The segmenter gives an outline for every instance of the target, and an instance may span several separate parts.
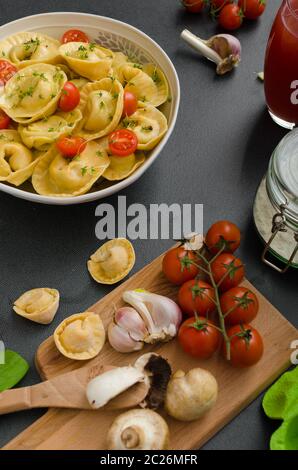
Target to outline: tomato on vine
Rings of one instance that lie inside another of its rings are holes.
[[[244,267],[241,260],[237,258],[232,254],[228,253],[221,253],[211,264],[211,269],[213,276],[214,280],[218,286],[220,291],[224,292],[230,289],[239,285],[243,279],[245,274]]]
[[[242,323],[250,323],[257,315],[259,308],[259,303],[256,295],[250,290],[244,287],[239,286],[231,289],[224,293],[220,298],[221,309],[223,314],[225,317],[225,323],[228,325],[234,325]]]
[[[242,24],[243,20],[243,12],[241,8],[237,5],[233,3],[224,6],[221,10],[218,19],[219,23],[221,27],[227,30],[235,30],[239,28]]]
[[[194,278],[198,275],[199,271],[198,267],[193,264],[194,263],[199,264],[196,256],[191,250],[186,250],[181,246],[172,249],[166,253],[163,259],[162,266],[162,270],[167,279],[174,284],[180,285]]]
[[[215,308],[215,293],[213,287],[209,284],[202,280],[192,279],[183,284],[179,290],[178,297],[178,303],[184,313],[190,316],[196,315],[196,313],[202,316],[205,316],[212,312]]]
[[[193,317],[186,320],[181,326],[178,333],[178,340],[183,350],[188,354],[194,357],[202,359],[208,359],[214,354],[219,347],[221,338],[221,333],[218,331],[213,322],[203,317]]]
[[[258,331],[249,324],[245,324],[241,325],[236,325],[227,330],[227,334],[230,339],[230,349],[231,357],[230,361],[233,367],[248,367],[257,363],[262,358],[264,347],[262,338]],[[222,348],[222,353],[226,358],[226,344],[224,341]]]
[[[252,20],[254,20],[258,18],[258,17],[262,15],[266,7],[267,1],[265,0],[239,0],[238,3],[240,8],[243,10],[245,18]]]
[[[233,223],[226,220],[215,222],[212,226],[211,226],[207,233],[205,242],[210,252],[214,254],[218,253],[220,251],[231,252],[233,253],[240,246],[241,234],[239,228]]]

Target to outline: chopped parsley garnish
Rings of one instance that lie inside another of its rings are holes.
[[[6,55],[4,51],[2,51],[2,57],[6,57]]]
[[[92,51],[95,49],[96,45],[96,43],[90,43],[89,46],[89,50]]]
[[[142,65],[138,63],[134,63],[133,66],[133,68],[137,68],[141,70],[143,69],[143,66]]]
[[[147,100],[145,96],[144,96],[140,98],[141,103],[142,102],[146,102]]]
[[[58,68],[57,71],[53,76],[53,80],[56,81],[54,82],[61,81],[64,79],[64,75]]]
[[[105,105],[104,101],[100,101],[99,108],[102,109],[106,106]]]
[[[55,128],[54,130],[54,127],[50,127],[52,128],[48,128],[48,132],[54,132]]]
[[[36,48],[33,50],[32,53],[35,52],[35,51],[40,44],[40,40],[37,38],[33,39],[33,38],[28,41],[24,42],[23,46],[25,51],[31,51],[32,47]]]
[[[104,154],[100,151],[97,151],[96,154],[98,157],[102,157],[103,155]]]
[[[126,128],[135,128],[138,124],[139,123],[135,120],[131,120],[127,118],[124,118],[122,122],[123,127]]]
[[[157,70],[154,70],[153,74],[152,75],[152,80],[157,84],[161,82],[161,80],[157,72]]]
[[[95,173],[96,171],[96,169],[92,166],[90,169],[90,173],[91,175]]]
[[[81,45],[80,45],[77,51],[79,52],[78,56],[80,60],[88,59],[88,55],[87,48],[85,46]]]
[[[51,100],[52,99],[56,97],[56,95],[57,94],[53,93],[50,95]]]
[[[82,176],[85,176],[88,170],[88,167],[86,166],[82,167],[81,170]]]
[[[119,95],[119,93],[114,93],[113,95],[113,99],[118,99]]]

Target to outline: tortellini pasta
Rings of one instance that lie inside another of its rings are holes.
[[[20,142],[12,141],[0,144],[0,181],[5,181],[16,186],[18,186],[25,182],[32,175],[34,168],[37,163],[39,158],[35,159],[31,151]]]
[[[122,126],[133,130],[138,139],[138,150],[149,150],[155,147],[167,131],[168,128],[167,121],[163,113],[154,107],[149,105],[138,109],[134,114],[126,118],[122,122]]]
[[[70,196],[76,196],[87,192],[104,172],[110,163],[109,158],[106,151],[99,146],[96,142],[90,141],[83,152],[75,158],[71,159],[64,158],[54,144],[50,149],[40,160],[34,170],[32,177],[32,183],[35,190],[38,194],[50,196],[61,196],[65,197]]]
[[[0,107],[15,121],[21,123],[29,123],[50,115],[56,110],[58,101],[61,95],[62,89],[67,79],[66,75],[60,68],[47,64],[40,64],[27,67],[17,73],[7,82],[4,92],[0,98]]]
[[[65,356],[71,359],[78,360],[87,360],[97,356],[103,347],[105,342],[105,329],[100,316],[92,312],[81,313],[75,314],[65,319],[56,329],[54,333],[54,341],[58,350]]]
[[[114,56],[113,52],[108,49],[101,47],[94,43],[74,42],[69,42],[62,45],[59,50],[61,55],[70,67],[72,69],[80,75],[91,80],[99,80],[102,78],[107,77],[111,69]]]
[[[14,34],[0,41],[0,56],[14,65],[11,77],[0,90],[0,110],[7,114],[10,119],[4,119],[8,128],[0,130],[0,182],[19,186],[26,182],[23,189],[36,192],[41,195],[53,197],[71,197],[86,194],[96,183],[96,190],[106,188],[132,175],[145,161],[148,153],[159,143],[168,130],[167,118],[158,108],[168,100],[169,90],[165,75],[159,67],[152,63],[140,64],[138,59],[119,50],[113,51],[102,46],[96,42],[70,42],[63,44],[58,39],[39,32],[26,31]],[[120,129],[128,129],[136,135],[132,137],[133,144],[127,156],[122,153],[121,146],[129,145]],[[127,107],[125,92],[132,92],[137,98],[137,110],[131,115]],[[109,135],[115,131],[112,140]],[[118,146],[114,145],[119,138]]]
[[[142,102],[157,107],[167,101],[169,92],[167,81],[163,72],[153,64],[146,64],[140,68],[139,68],[138,64],[125,64],[119,68],[119,78],[123,85],[125,90],[131,92]]]
[[[58,290],[49,288],[37,288],[28,291],[21,295],[14,303],[13,310],[19,315],[37,323],[44,324],[48,324],[52,322],[57,312],[59,305],[60,295]]]
[[[111,78],[105,78],[96,82],[87,84],[81,91],[81,98],[79,108],[83,115],[83,119],[75,130],[80,133],[81,136],[88,140],[102,137],[113,131],[117,126],[121,118],[123,110],[123,88],[121,84],[118,80]]]
[[[77,124],[82,119],[82,112],[77,108],[72,111],[67,113],[59,112],[47,118],[31,123],[26,126],[20,125],[18,129],[21,137],[26,146],[30,148],[34,148],[38,150],[47,150],[52,143],[53,143],[62,135],[70,133]]]
[[[41,63],[57,64],[61,58],[59,52],[60,42],[57,40],[40,33],[30,32],[21,32],[11,36],[0,42],[0,56],[3,58],[8,60],[20,68],[26,67],[30,65]]]

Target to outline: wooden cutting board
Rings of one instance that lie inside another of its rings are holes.
[[[188,370],[194,367],[202,367],[211,371],[215,376],[219,385],[219,398],[214,408],[200,420],[190,423],[179,422],[164,415],[170,427],[172,449],[193,449],[201,446],[251,402],[285,370],[290,366],[290,345],[293,340],[298,338],[297,330],[246,280],[244,284],[257,294],[260,302],[260,310],[257,318],[253,323],[260,331],[264,340],[265,352],[261,361],[254,367],[242,370],[234,369],[222,358],[218,355],[208,360],[200,361],[192,358],[183,353],[176,340],[155,347],[147,346],[141,353],[153,350],[161,354],[170,361],[174,371],[180,368]],[[80,449],[106,449],[106,433],[112,421],[119,412],[64,410],[51,409],[32,425],[4,447],[4,449],[33,449],[37,450]],[[114,308],[122,305],[121,295],[125,290],[142,287],[153,292],[168,296],[176,300],[178,289],[167,282],[161,272],[162,255],[88,309],[101,315],[105,325],[108,326],[113,314]],[[51,336],[39,348],[36,355],[36,364],[42,379],[47,379],[82,366],[82,362],[69,361],[58,352]],[[113,350],[107,342],[104,348],[95,361],[106,364],[121,365],[132,363],[140,353],[120,354]]]

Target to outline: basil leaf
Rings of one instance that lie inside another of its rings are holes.
[[[5,351],[5,363],[0,365],[0,392],[13,387],[24,377],[28,370],[29,366],[27,362],[17,353],[11,350],[7,349]]]

